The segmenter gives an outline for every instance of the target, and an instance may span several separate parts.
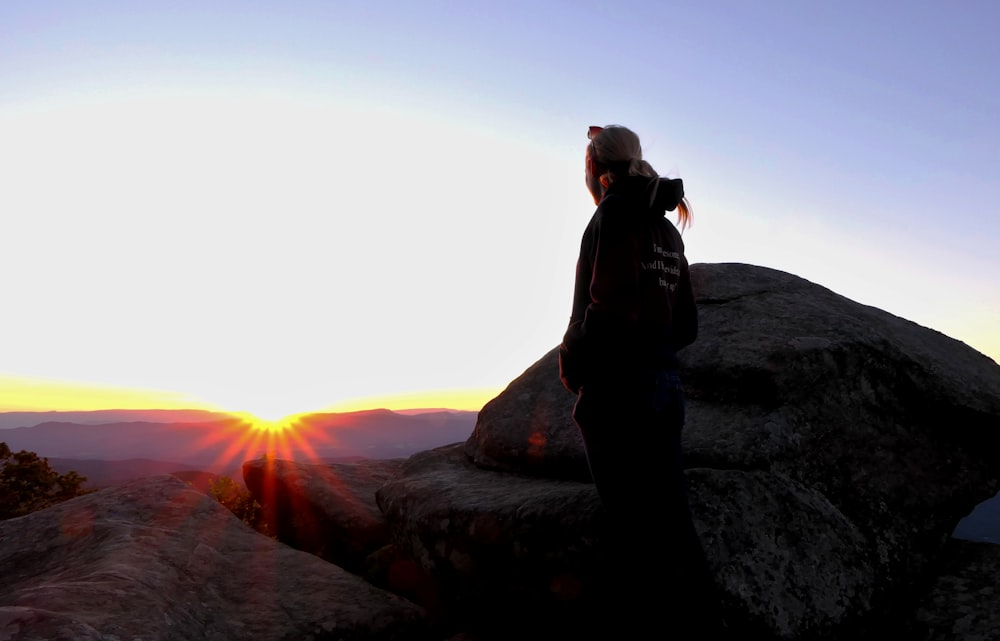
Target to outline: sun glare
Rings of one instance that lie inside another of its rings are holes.
[[[235,415],[246,422],[252,429],[266,432],[279,433],[293,428],[299,415],[274,416],[262,416],[258,414],[246,412],[240,412]]]
[[[0,375],[0,411],[79,411],[117,409],[194,409],[217,410],[216,406],[187,395],[173,392],[128,388],[96,384],[47,379],[38,377]]]
[[[320,460],[316,448],[330,446],[330,438],[320,433],[300,415],[290,415],[279,419],[269,420],[247,412],[231,412],[233,419],[206,432],[199,442],[199,447],[212,448],[224,447],[214,463],[214,467],[229,467],[236,463],[264,456],[270,456],[280,459],[307,461]]]

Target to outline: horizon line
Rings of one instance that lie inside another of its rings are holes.
[[[400,391],[335,400],[331,402],[311,402],[289,399],[263,405],[258,401],[218,403],[204,400],[195,395],[173,391],[135,388],[95,383],[49,379],[0,373],[0,412],[71,412],[139,410],[144,411],[200,411],[239,415],[252,415],[265,420],[275,420],[291,416],[321,413],[343,413],[381,409],[398,412],[434,409],[457,411],[477,411],[503,390],[504,386],[469,388]]]
[[[12,413],[27,414],[91,413],[110,412],[201,412],[209,414],[218,414],[236,417],[251,414],[247,412],[234,411],[196,407],[104,407],[100,408],[76,409],[10,409],[0,408],[0,414],[8,414]],[[321,409],[292,414],[288,416],[303,416],[315,414],[351,414],[355,413],[383,411],[401,414],[418,412],[422,413],[439,412],[475,412],[480,410],[451,407],[423,406],[390,408],[382,406],[367,406],[356,409]]]

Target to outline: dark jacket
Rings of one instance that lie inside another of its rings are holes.
[[[573,307],[569,325],[559,349],[560,376],[564,386],[575,394],[586,383],[622,381],[652,370],[677,368],[676,351],[693,342],[697,335],[697,315],[683,243],[677,228],[666,218],[666,212],[675,209],[684,196],[682,180],[631,176],[611,183],[583,235],[577,267]]]

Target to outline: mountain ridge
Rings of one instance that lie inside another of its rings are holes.
[[[305,462],[348,457],[379,458],[397,458],[442,445],[465,440],[473,430],[478,412],[464,411],[431,411],[424,413],[404,414],[386,410],[367,410],[357,412],[309,414],[297,417],[284,428],[272,430],[257,427],[246,419],[230,415],[214,416],[215,420],[182,422],[126,421],[103,423],[81,423],[62,420],[0,430],[0,439],[14,451],[27,450],[50,459],[121,461],[140,459],[177,462],[182,466],[215,472],[226,470],[264,454]],[[133,411],[123,413],[111,411],[103,414],[87,414],[86,419],[107,418],[170,417],[197,418],[197,413],[157,413],[152,415]],[[38,413],[40,417],[49,417],[52,413]]]

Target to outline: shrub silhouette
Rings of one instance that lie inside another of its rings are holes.
[[[263,517],[262,507],[253,497],[248,490],[226,475],[221,475],[209,483],[208,494],[238,517],[245,524],[263,534],[273,537]]]
[[[50,467],[47,458],[40,458],[36,453],[24,450],[14,453],[5,442],[0,442],[0,520],[19,517],[86,493],[81,487],[87,479],[73,470],[61,475]]]

